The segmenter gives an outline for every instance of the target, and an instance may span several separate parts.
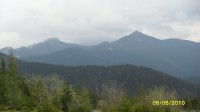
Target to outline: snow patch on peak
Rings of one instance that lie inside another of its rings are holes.
[[[31,49],[36,46],[35,44],[31,45],[27,47]]]
[[[137,42],[138,41],[142,41],[142,39],[138,37],[136,37]]]
[[[113,48],[108,48],[108,50],[113,50]]]

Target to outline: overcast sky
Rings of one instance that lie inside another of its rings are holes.
[[[200,0],[0,0],[0,48],[8,46],[15,47],[26,46],[36,42],[39,42],[51,37],[57,37],[61,40],[67,42],[71,42],[86,45],[91,45],[99,43],[103,41],[113,41],[131,33],[137,30],[160,39],[173,38],[177,38],[199,42],[200,42]]]

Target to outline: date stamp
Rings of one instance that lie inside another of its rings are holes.
[[[154,100],[153,102],[152,100],[152,105],[159,106],[181,106],[185,105],[185,101],[180,101],[176,100],[172,101],[174,100],[167,101],[169,100],[157,101],[159,100]]]

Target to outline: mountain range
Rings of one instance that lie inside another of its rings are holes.
[[[8,55],[9,54],[11,49],[13,49],[13,52],[17,58],[19,58],[31,56],[37,56],[46,54],[55,52],[57,51],[66,49],[72,47],[77,47],[80,45],[68,43],[63,42],[58,39],[54,37],[52,38],[50,38],[42,42],[31,45],[27,47],[22,47],[15,49],[14,49],[11,47],[6,47],[2,49],[0,49],[0,53],[1,52]]]
[[[137,31],[135,31],[129,35],[112,42],[103,42],[97,45],[91,46],[83,46],[76,44],[66,43],[61,41],[56,38],[52,38],[40,43],[35,44],[28,47],[23,47],[16,49],[14,49],[14,53],[16,57],[22,60],[30,62],[38,62],[51,64],[62,65],[74,66],[83,65],[105,65],[107,66],[112,65],[129,64],[148,67],[157,70],[179,77],[185,77],[189,76],[200,77],[200,43],[185,40],[175,39],[169,39],[161,40],[151,36],[149,36]],[[0,49],[1,52],[7,53],[5,49]]]

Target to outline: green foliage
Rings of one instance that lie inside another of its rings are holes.
[[[117,111],[118,107],[119,108],[123,101],[123,97],[125,96],[125,93],[123,89],[118,85],[117,84],[115,81],[110,81],[107,83],[102,85],[101,101],[100,103],[102,110],[106,112]]]
[[[64,90],[63,92],[65,93],[62,95],[61,102],[62,106],[62,110],[65,112],[68,112],[69,108],[69,105],[72,99],[71,93],[71,89],[70,85],[66,82],[65,81]]]
[[[155,86],[165,85],[170,88],[174,89],[178,92],[180,96],[195,96],[195,95],[199,98],[200,91],[199,87],[197,87],[187,82],[177,78],[161,72],[148,68],[138,66],[130,65],[126,65],[104,66],[74,66],[76,67],[70,66],[66,66],[56,65],[37,63],[27,63],[18,61],[18,67],[20,71],[20,73],[28,73],[30,76],[32,73],[48,75],[55,73],[57,73],[63,78],[68,80],[70,84],[75,85],[78,79],[82,84],[90,90],[95,91],[96,91],[96,88],[101,88],[101,85],[106,83],[111,80],[115,80],[118,83],[122,84],[123,86],[126,90],[128,95],[131,95],[136,93],[138,87],[143,83],[144,90],[145,89],[151,89]]]
[[[2,56],[1,63],[1,70],[4,74],[6,71],[6,65],[5,58],[6,57]]]
[[[196,98],[188,99],[190,98],[185,98],[184,101],[185,101],[185,105],[182,107],[186,110],[200,110],[200,101]]]
[[[147,90],[145,86],[140,86],[138,90],[139,90],[137,95],[128,95],[124,89],[119,81],[108,81],[108,83],[99,82],[97,83],[101,84],[101,89],[98,90],[98,85],[96,93],[98,94],[94,95],[86,88],[79,82],[74,87],[72,83],[67,83],[67,81],[63,80],[64,78],[57,75],[47,75],[47,76],[39,74],[26,76],[20,76],[12,53],[11,54],[9,60],[8,68],[6,65],[5,61],[1,60],[0,73],[0,111],[7,112],[14,112],[18,111],[27,112],[90,112],[93,110],[99,110],[103,112],[177,112],[183,109],[186,110],[196,110],[200,109],[200,103],[198,98],[189,99],[189,98],[183,99],[187,102],[183,107],[177,106],[156,106],[152,105],[152,101],[157,100],[179,100],[178,93],[170,88],[167,88],[164,86],[155,87],[152,89]],[[119,72],[126,74],[132,73],[129,71],[134,71],[135,74],[140,73],[140,68],[134,69],[129,66],[120,72],[119,70],[121,66],[115,67],[111,67],[106,70],[102,67],[98,68],[94,67],[93,72],[88,72],[91,73],[95,72],[98,74],[96,78],[101,78],[100,71],[106,74],[109,73],[117,73],[112,77],[115,79],[123,79]],[[78,67],[79,72],[84,72],[86,68]],[[135,88],[131,90],[135,92],[139,84],[134,85]],[[70,71],[79,74],[73,67]],[[81,76],[86,78],[91,81],[94,78],[83,76]],[[148,70],[142,73],[151,72],[151,70]],[[124,82],[129,84],[134,84],[131,82]],[[103,75],[106,81],[107,76]],[[126,78],[127,81],[131,77]],[[74,78],[71,79],[75,80]]]
[[[133,108],[131,103],[131,99],[130,101],[127,97],[124,97],[122,103],[119,108],[118,111],[119,112],[133,112]]]
[[[7,84],[6,84],[8,81],[6,75],[7,77],[7,74],[5,68],[5,60],[3,55],[1,62],[0,71],[0,105],[7,103],[8,100],[6,96],[7,92]],[[0,108],[2,108],[1,106]]]
[[[87,112],[91,111],[93,106],[92,107],[91,100],[91,99],[89,91],[85,88],[81,87],[79,84],[75,86],[74,89],[71,90],[71,100],[69,104],[69,108],[68,111],[71,112]]]
[[[55,106],[56,105],[48,104],[44,104],[43,107],[38,109],[38,112],[60,112],[60,109]]]
[[[21,108],[22,104],[22,100],[21,102],[22,98],[21,97],[22,95],[19,82],[19,76],[17,68],[15,61],[15,59],[13,53],[11,52],[9,60],[8,69],[8,81],[9,79],[8,86],[8,97],[10,101],[9,100],[9,104],[12,110],[13,109],[17,109],[17,110]]]
[[[134,106],[134,110],[137,112],[176,112],[180,111],[180,106],[175,106],[167,105],[169,106],[163,105],[154,105],[153,106],[152,101],[171,101],[178,100],[176,96],[177,93],[175,91],[171,91],[169,90],[164,86],[159,86],[161,87],[156,87],[148,92],[146,92],[144,96],[143,92],[144,93],[143,91],[142,94],[137,97],[135,101],[136,101]],[[140,91],[139,93],[141,93]]]
[[[6,82],[5,77],[5,72],[4,74],[1,68],[0,69],[0,104],[1,104],[5,103],[7,99],[6,98],[6,92],[7,92],[6,88],[6,84],[5,80]]]

